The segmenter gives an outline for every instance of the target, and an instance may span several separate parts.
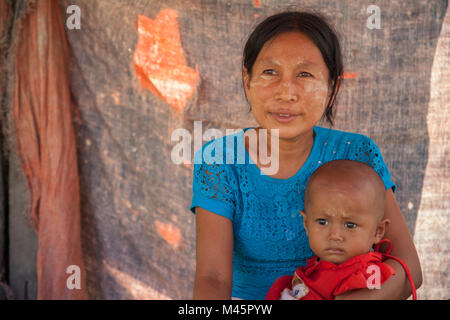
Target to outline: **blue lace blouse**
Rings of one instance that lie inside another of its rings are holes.
[[[373,167],[383,180],[386,189],[396,190],[379,149],[371,139],[363,135],[335,130],[316,126],[313,146],[310,154],[306,161],[296,174],[287,179],[278,179],[264,174],[253,162],[244,147],[245,159],[243,164],[237,157],[239,143],[244,142],[244,133],[248,128],[227,136],[207,142],[196,154],[194,160],[193,185],[193,196],[190,209],[195,214],[195,207],[199,207],[232,220],[234,236],[232,296],[244,299],[263,299],[271,285],[278,277],[292,274],[296,268],[306,264],[306,260],[313,255],[303,226],[302,217],[299,212],[304,206],[303,200],[306,184],[312,173],[321,165],[332,160],[345,159],[361,161]]]

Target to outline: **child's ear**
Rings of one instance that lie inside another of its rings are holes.
[[[380,221],[376,229],[375,240],[375,244],[377,244],[384,236],[387,228],[390,222],[390,220],[388,219],[384,219]]]
[[[303,219],[303,225],[307,235],[308,235],[307,223],[306,222],[307,218],[305,213],[303,212],[305,211],[300,210],[300,214],[302,215]]]

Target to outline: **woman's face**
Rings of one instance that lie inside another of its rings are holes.
[[[331,90],[328,84],[328,69],[318,48],[305,34],[297,32],[287,32],[279,35],[265,44],[259,54],[253,66],[251,77],[244,68],[243,72],[245,92],[251,106],[254,117],[262,128],[271,129],[279,129],[279,137],[283,139],[290,139],[295,138],[311,130],[316,123],[320,120],[327,104]]]

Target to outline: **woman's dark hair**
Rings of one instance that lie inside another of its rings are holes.
[[[326,119],[332,126],[334,117],[333,108],[337,94],[339,90],[343,72],[343,64],[340,45],[338,38],[335,32],[321,15],[304,12],[297,12],[285,12],[274,15],[267,18],[263,21],[253,30],[246,43],[243,55],[243,65],[247,70],[248,75],[251,77],[252,73],[252,68],[256,60],[258,55],[266,42],[283,33],[296,31],[304,34],[310,38],[316,45],[319,49],[327,66],[329,73],[329,83],[332,87],[332,93],[329,100],[322,117]]]

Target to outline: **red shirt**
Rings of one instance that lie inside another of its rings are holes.
[[[266,297],[266,300],[276,300],[280,299],[285,300],[332,300],[336,296],[350,290],[369,287],[383,284],[389,277],[395,273],[391,266],[383,262],[384,258],[384,254],[377,252],[370,252],[352,258],[338,265],[325,261],[320,261],[317,255],[308,260],[307,265],[296,269],[293,276],[284,276],[277,279],[271,287]]]
[[[284,276],[277,279],[269,290],[266,296],[266,300],[331,300],[344,292],[356,289],[374,287],[379,288],[391,275],[395,274],[394,270],[387,264],[383,262],[387,258],[395,260],[401,264],[404,269],[412,290],[413,301],[417,299],[415,286],[407,265],[400,259],[390,255],[391,249],[391,242],[387,239],[382,239],[374,248],[375,252],[371,252],[353,257],[343,263],[338,265],[325,261],[320,261],[316,255],[307,261],[307,265],[296,269],[293,276]],[[380,253],[380,247],[384,244],[388,246],[384,253]]]

